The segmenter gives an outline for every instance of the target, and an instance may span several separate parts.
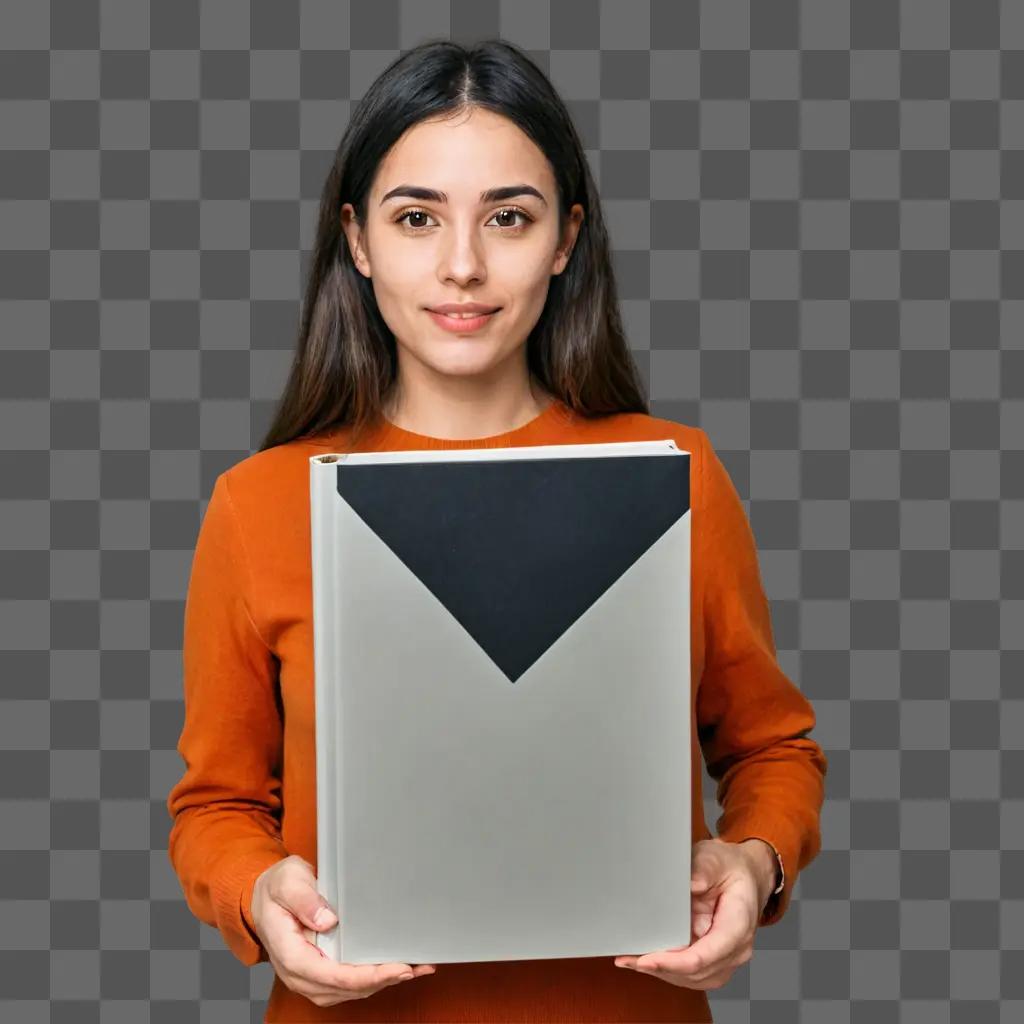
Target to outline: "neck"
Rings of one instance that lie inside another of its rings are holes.
[[[397,385],[385,403],[384,416],[388,421],[404,430],[431,436],[456,438],[485,437],[514,430],[542,413],[555,398],[531,377],[524,381],[521,389],[463,396],[432,392],[428,389],[417,388],[414,393]]]

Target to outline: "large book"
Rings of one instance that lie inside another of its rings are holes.
[[[691,794],[690,578],[691,574],[690,455],[670,439],[657,441],[328,454],[310,458],[318,885],[340,922],[314,941],[333,960],[351,963],[431,963],[606,956],[678,947],[690,944]]]

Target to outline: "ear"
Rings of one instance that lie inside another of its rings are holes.
[[[341,225],[354,263],[358,271],[368,278],[371,276],[370,266],[363,230],[363,226],[358,220],[354,207],[349,203],[344,203],[341,212]]]
[[[584,212],[581,204],[576,203],[570,210],[564,235],[561,244],[556,252],[551,272],[556,275],[561,273],[566,267],[574,247],[579,230],[584,218]]]

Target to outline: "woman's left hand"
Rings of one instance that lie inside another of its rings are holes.
[[[765,861],[750,850],[748,842],[734,843],[713,838],[699,841],[693,847],[691,889],[692,921],[690,945],[635,956],[625,955],[614,958],[616,966],[628,967],[664,980],[677,986],[698,989],[716,989],[725,984],[737,967],[749,961],[753,954],[753,943],[761,912],[773,887],[763,867]]]

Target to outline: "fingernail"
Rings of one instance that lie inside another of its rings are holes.
[[[411,973],[405,973],[399,976],[399,980],[410,980],[415,976]]]
[[[321,927],[325,925],[335,917],[333,913],[326,905],[319,908],[314,917],[313,922],[316,927]]]

